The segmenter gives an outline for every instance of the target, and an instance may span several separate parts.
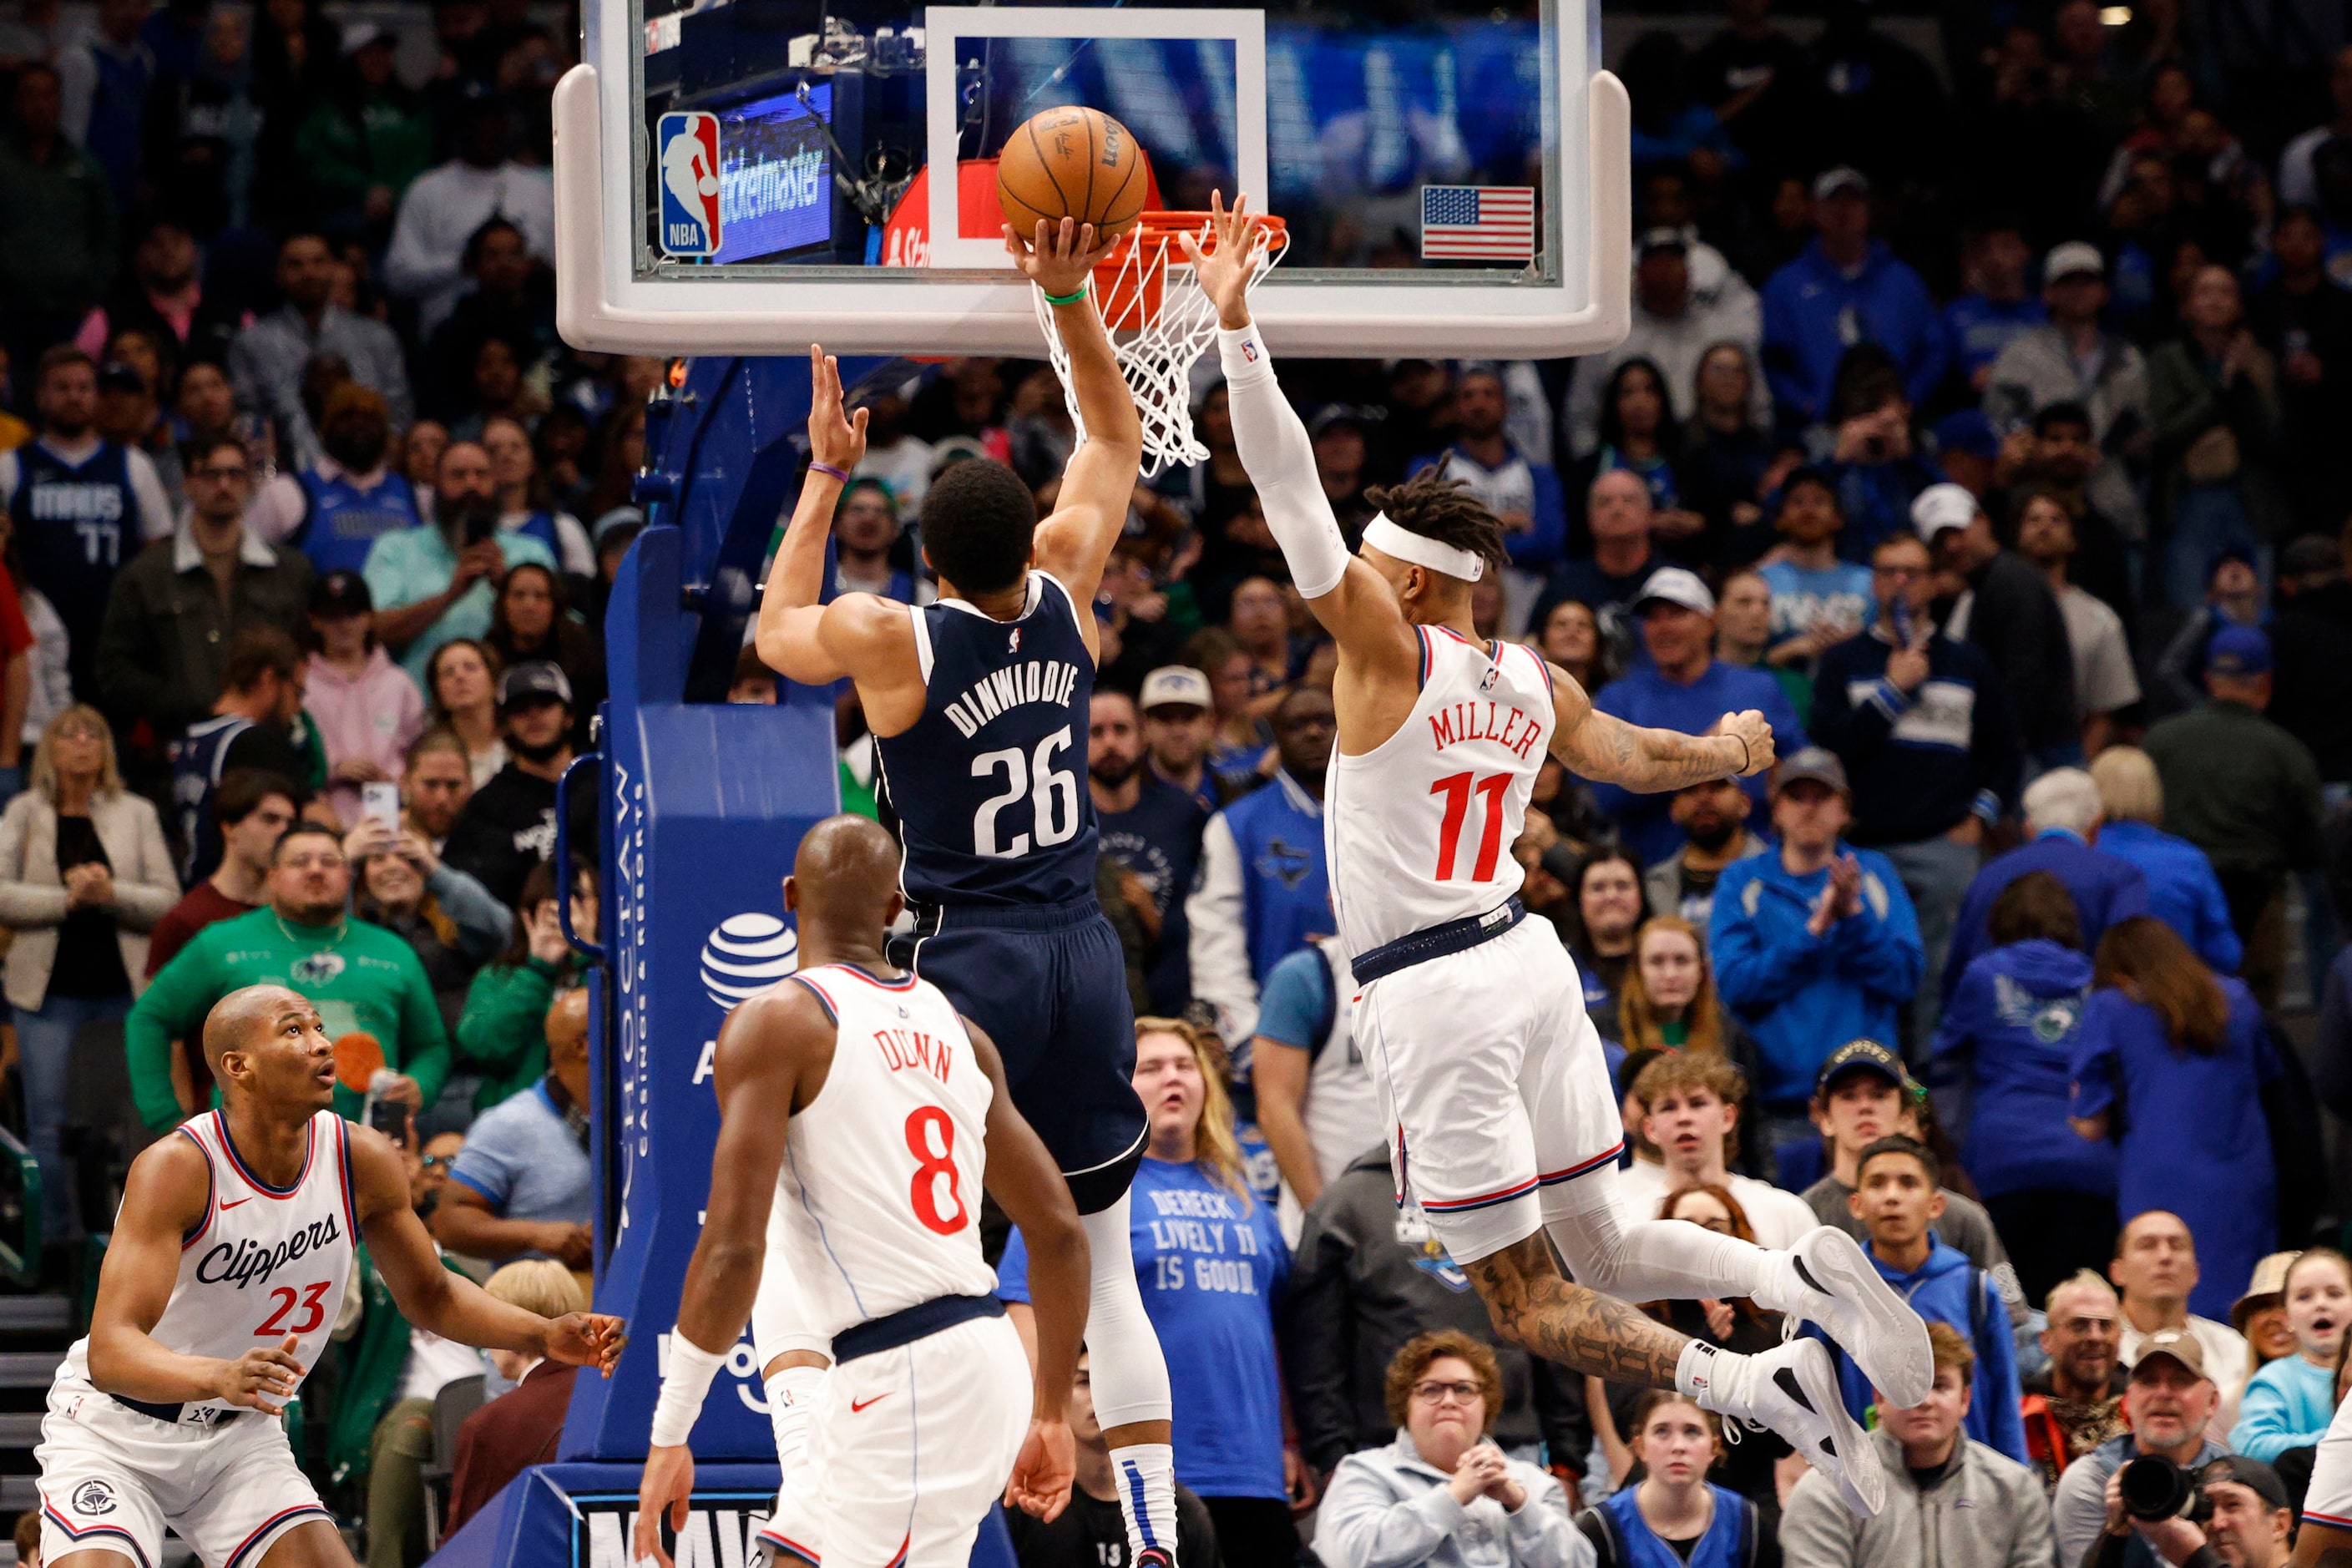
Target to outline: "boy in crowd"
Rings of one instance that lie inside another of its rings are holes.
[[[1945,1212],[1938,1159],[1923,1143],[1898,1132],[1867,1145],[1857,1161],[1858,1187],[1849,1205],[1869,1233],[1868,1251],[1882,1278],[1928,1321],[1948,1323],[1964,1337],[1973,1352],[1974,1376],[1965,1415],[1969,1436],[2022,1466],[2029,1458],[2019,1409],[2021,1395],[2010,1317],[1990,1273],[1971,1264],[1964,1254],[1939,1240],[1934,1227]],[[1862,1420],[1876,1394],[1843,1351],[1832,1347],[1847,1405]]]
[[[1876,1141],[1893,1134],[1925,1141],[1919,1109],[1926,1095],[1894,1051],[1874,1040],[1848,1041],[1826,1060],[1817,1079],[1811,1114],[1825,1145],[1830,1169],[1801,1193],[1821,1223],[1841,1227],[1859,1240],[1867,1240],[1867,1228],[1852,1208],[1861,1154]],[[2007,1253],[1988,1213],[1976,1200],[1946,1188],[1937,1193],[1945,1206],[1935,1228],[1942,1240],[1993,1276],[2013,1320],[2025,1315],[2024,1300]],[[1794,1185],[1784,1157],[1782,1184]]]
[[[1941,1322],[1929,1325],[1936,1381],[1928,1397],[1914,1407],[1892,1407],[1880,1401],[1881,1426],[1870,1437],[1887,1479],[1887,1506],[1874,1519],[1858,1519],[1840,1504],[1826,1479],[1807,1473],[1791,1492],[1779,1534],[1787,1568],[1912,1568],[1922,1562],[2002,1568],[2048,1568],[2054,1559],[2051,1511],[2032,1472],[1994,1451],[1962,1429],[1981,1409],[1977,1356],[1961,1332]]]
[[[1654,1219],[1668,1194],[1698,1185],[1717,1184],[1731,1193],[1746,1214],[1759,1246],[1784,1250],[1821,1223],[1805,1201],[1769,1184],[1731,1172],[1727,1162],[1735,1152],[1746,1089],[1738,1069],[1718,1056],[1678,1052],[1661,1056],[1641,1069],[1629,1096],[1639,1112],[1641,1134],[1649,1146],[1619,1175],[1618,1205],[1626,1222]]]

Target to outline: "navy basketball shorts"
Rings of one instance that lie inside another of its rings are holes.
[[[1093,896],[1054,905],[926,907],[902,961],[922,979],[939,986],[958,1009],[988,1034],[1001,1056],[1014,1104],[1042,1139],[1067,1180],[1081,1214],[1107,1209],[1127,1190],[1147,1140],[1147,1118],[1133,1087],[1134,1023],[1122,945]]]

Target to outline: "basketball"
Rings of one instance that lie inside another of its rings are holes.
[[[1146,157],[1131,132],[1120,122],[1093,109],[1062,105],[1041,111],[1015,129],[1003,148],[997,169],[998,192],[1005,218],[1024,239],[1032,239],[1039,219],[1054,225],[1066,216],[1095,226],[1099,237],[1115,237],[1131,229],[1144,206],[1150,184]]]

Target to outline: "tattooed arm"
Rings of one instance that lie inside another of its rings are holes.
[[[1572,677],[1552,666],[1556,721],[1550,752],[1571,772],[1591,782],[1612,784],[1635,792],[1668,792],[1709,779],[1748,775],[1768,770],[1774,759],[1772,729],[1761,712],[1752,710],[1725,715],[1706,737],[1636,726],[1598,710]]]
[[[2297,1535],[2292,1568],[2352,1568],[2352,1529],[2320,1524],[2306,1514]]]
[[[1672,1389],[1686,1338],[1625,1303],[1570,1282],[1560,1275],[1541,1232],[1465,1267],[1499,1334],[1534,1354],[1615,1383]]]

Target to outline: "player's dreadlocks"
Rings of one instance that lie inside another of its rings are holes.
[[[1374,488],[1367,491],[1369,500],[1396,524],[1406,531],[1482,557],[1490,572],[1500,572],[1507,563],[1503,529],[1496,514],[1465,489],[1465,481],[1446,477],[1445,471],[1453,455],[1449,449],[1437,464],[1418,473],[1399,485]]]

